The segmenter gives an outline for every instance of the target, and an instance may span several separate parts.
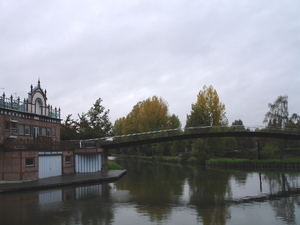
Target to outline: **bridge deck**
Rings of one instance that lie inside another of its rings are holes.
[[[173,135],[171,136],[154,138],[137,140],[127,141],[117,143],[115,142],[108,142],[101,144],[101,147],[107,149],[112,149],[116,148],[133,146],[147,144],[157,143],[171,141],[189,139],[203,138],[222,137],[245,137],[270,138],[283,139],[296,140],[300,140],[300,135],[296,134],[275,133],[265,132],[249,132],[235,131],[237,132],[231,131],[233,132],[218,132],[200,133],[196,133],[177,135]]]

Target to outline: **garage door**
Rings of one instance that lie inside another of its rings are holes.
[[[76,172],[94,172],[101,171],[102,167],[102,158],[101,153],[94,153],[90,154],[76,154],[75,157],[75,168]]]
[[[62,173],[62,159],[61,155],[56,155],[52,156],[39,156],[39,178],[43,178],[61,175]]]

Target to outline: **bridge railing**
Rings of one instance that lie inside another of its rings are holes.
[[[88,148],[100,148],[101,146],[101,141],[98,140],[100,139],[88,139],[84,140],[73,140],[71,141],[75,149]]]
[[[76,140],[72,141],[73,145],[77,148],[93,148],[97,147],[98,149],[101,145],[109,143],[119,143],[132,141],[136,141],[148,139],[152,139],[161,137],[165,137],[178,135],[198,133],[225,132],[266,132],[275,133],[296,134],[300,134],[300,128],[281,128],[275,127],[255,126],[233,125],[228,126],[227,124],[222,126],[213,126],[191,127],[187,127],[182,130],[181,128],[172,129],[164,130],[160,130],[147,132],[113,136],[93,139],[81,140]]]

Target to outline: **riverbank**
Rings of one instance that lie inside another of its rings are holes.
[[[293,158],[289,159],[259,159],[261,160],[255,159],[250,160],[248,159],[210,159],[206,162],[206,166],[209,167],[218,167],[239,168],[267,168],[288,169],[300,169],[300,158]]]
[[[202,166],[211,167],[218,167],[239,168],[269,168],[296,169],[300,169],[300,158],[275,159],[243,159],[217,158],[215,159],[210,159],[205,162],[205,164],[201,164]],[[125,157],[138,159],[150,161],[166,162],[173,163],[178,163],[194,165],[200,165],[196,157],[192,156],[188,158],[179,157],[171,156],[163,156],[159,157],[155,156],[119,156],[121,157]]]
[[[75,173],[58,176],[46,178],[30,181],[26,181],[18,183],[0,183],[0,193],[7,192],[19,191],[28,190],[41,189],[57,187],[62,186],[82,184],[98,182],[104,182],[113,181],[117,180],[126,174],[128,172],[125,170],[110,170],[108,171],[99,172],[85,173]]]

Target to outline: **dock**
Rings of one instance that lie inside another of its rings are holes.
[[[123,176],[128,172],[125,170],[110,170],[102,172],[80,173],[76,173],[68,174],[57,176],[30,181],[10,182],[0,182],[0,193],[5,193],[9,192],[29,190],[42,189],[50,188],[55,187],[71,185],[84,184],[99,182],[110,182],[115,181]]]

